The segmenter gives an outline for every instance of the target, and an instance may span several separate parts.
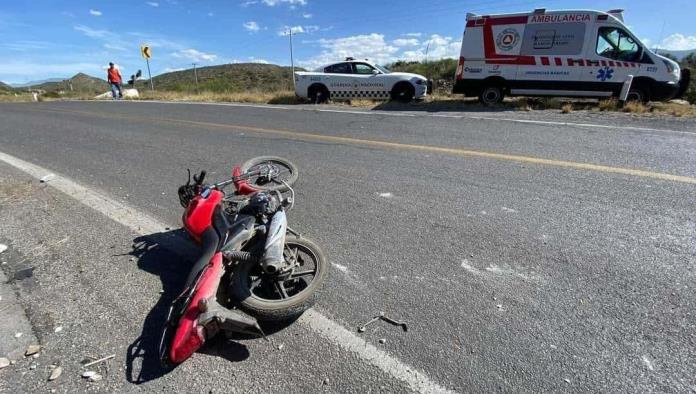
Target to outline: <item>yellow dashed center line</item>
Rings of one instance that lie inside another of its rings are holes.
[[[451,148],[437,146],[410,144],[376,140],[336,136],[249,126],[165,118],[159,118],[136,116],[129,116],[127,120],[136,120],[148,122],[159,122],[231,130],[243,130],[256,133],[276,135],[298,140],[317,141],[400,150],[435,153],[457,156],[474,157],[513,162],[534,164],[606,173],[617,174],[691,184],[696,184],[696,178],[665,173],[595,164],[549,159],[527,156],[498,153],[467,149]],[[98,113],[86,111],[42,109],[38,111],[79,114],[96,117],[114,119],[123,119],[123,117],[110,114]]]

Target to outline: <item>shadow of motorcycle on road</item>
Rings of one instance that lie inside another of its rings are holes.
[[[131,383],[140,384],[157,379],[171,372],[177,367],[166,368],[160,364],[159,353],[159,341],[170,304],[181,292],[192,265],[200,253],[183,228],[139,237],[133,240],[133,249],[129,254],[136,258],[138,266],[141,270],[160,277],[162,288],[160,298],[150,311],[144,321],[140,336],[128,347],[126,357],[126,378]],[[198,352],[205,354],[216,356],[235,362],[244,361],[250,356],[246,346],[234,341],[257,338],[242,334],[226,337],[220,335],[210,340]],[[260,324],[267,336],[281,330],[293,322],[289,321],[281,324]]]

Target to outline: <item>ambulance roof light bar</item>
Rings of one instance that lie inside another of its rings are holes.
[[[546,10],[545,8],[537,8],[539,9],[534,9],[533,13],[536,14],[543,14],[547,11]]]
[[[470,13],[470,12],[466,14],[466,19],[467,21],[475,18],[479,16],[478,15],[474,13]]]
[[[608,14],[610,14],[622,22],[624,22],[623,14],[624,10],[622,9],[615,9],[607,11]]]

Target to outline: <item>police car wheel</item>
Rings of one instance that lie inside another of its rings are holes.
[[[327,102],[329,98],[329,92],[327,88],[323,85],[311,85],[308,91],[308,97],[310,101],[315,104],[319,104]]]
[[[494,86],[485,87],[481,92],[479,96],[479,101],[486,106],[492,106],[500,103],[503,101],[504,95],[503,89],[500,87]]]
[[[397,101],[404,103],[407,103],[411,101],[415,95],[415,88],[409,83],[398,83],[393,89],[391,93],[391,99]]]

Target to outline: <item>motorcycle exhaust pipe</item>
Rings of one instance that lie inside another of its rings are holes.
[[[265,244],[263,257],[261,260],[261,265],[265,272],[272,274],[279,272],[285,267],[285,261],[283,254],[287,229],[287,217],[284,211],[278,210],[274,215],[271,221]]]

